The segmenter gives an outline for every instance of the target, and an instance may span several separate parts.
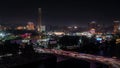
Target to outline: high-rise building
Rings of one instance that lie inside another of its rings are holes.
[[[94,29],[92,28],[96,29],[97,25],[95,21],[93,21],[89,23],[88,24],[89,29]]]
[[[119,32],[120,22],[120,21],[114,21],[114,26],[113,33],[118,33]]]
[[[46,26],[41,26],[41,30],[42,32],[46,31]]]
[[[97,26],[96,22],[95,21],[91,21],[93,22],[88,23],[88,30],[91,32],[92,29],[92,33],[94,28],[94,34],[96,32]]]
[[[33,22],[28,22],[27,27],[26,25],[27,29],[28,30],[35,30],[35,26]]]

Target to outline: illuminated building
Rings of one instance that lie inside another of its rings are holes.
[[[20,30],[26,29],[26,28],[22,26],[19,26],[15,29]]]
[[[114,33],[118,33],[119,31],[119,27],[120,23],[119,25],[120,21],[114,21],[114,27],[113,31]]]
[[[97,33],[96,32],[96,31],[93,27],[91,30],[90,28],[90,33],[93,34]]]
[[[46,26],[41,26],[41,31],[46,31]]]
[[[95,21],[93,21],[88,24],[89,30],[94,29],[98,28],[97,27],[97,25]]]
[[[6,30],[7,28],[7,27],[0,25],[0,30]]]
[[[26,25],[27,29],[28,30],[35,30],[35,26],[33,22],[28,22],[27,27]]]
[[[97,25],[95,21],[91,21],[93,22],[88,23],[88,26],[90,33],[95,34],[96,33]]]

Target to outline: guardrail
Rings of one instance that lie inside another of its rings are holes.
[[[120,60],[112,58],[108,58],[106,57],[93,55],[89,54],[85,54],[76,52],[68,51],[61,50],[51,49],[46,49],[36,48],[35,51],[41,53],[48,53],[60,55],[66,56],[79,59],[85,60],[90,62],[90,68],[96,68],[95,62],[97,62],[105,64],[109,66],[109,68],[120,68]]]

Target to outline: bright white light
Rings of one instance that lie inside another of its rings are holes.
[[[120,26],[119,24],[118,30],[120,30]]]
[[[5,35],[6,34],[0,33],[0,37],[4,37]]]
[[[75,26],[73,27],[76,29],[79,27]]]
[[[55,35],[64,35],[66,33],[62,32],[54,32]]]

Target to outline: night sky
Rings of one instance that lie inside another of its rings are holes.
[[[18,24],[22,25],[27,23],[28,21],[32,21],[36,23],[37,23],[38,13],[37,8],[42,8],[42,24],[49,25],[51,24],[56,25],[80,25],[84,26],[88,24],[89,22],[94,21],[99,24],[112,25],[114,20],[120,20],[120,2],[116,0],[107,1],[89,0],[80,1],[74,0],[47,0],[49,1],[44,0],[34,1],[36,0],[32,1],[6,1],[1,3],[0,16],[0,24],[9,24],[11,23]]]

